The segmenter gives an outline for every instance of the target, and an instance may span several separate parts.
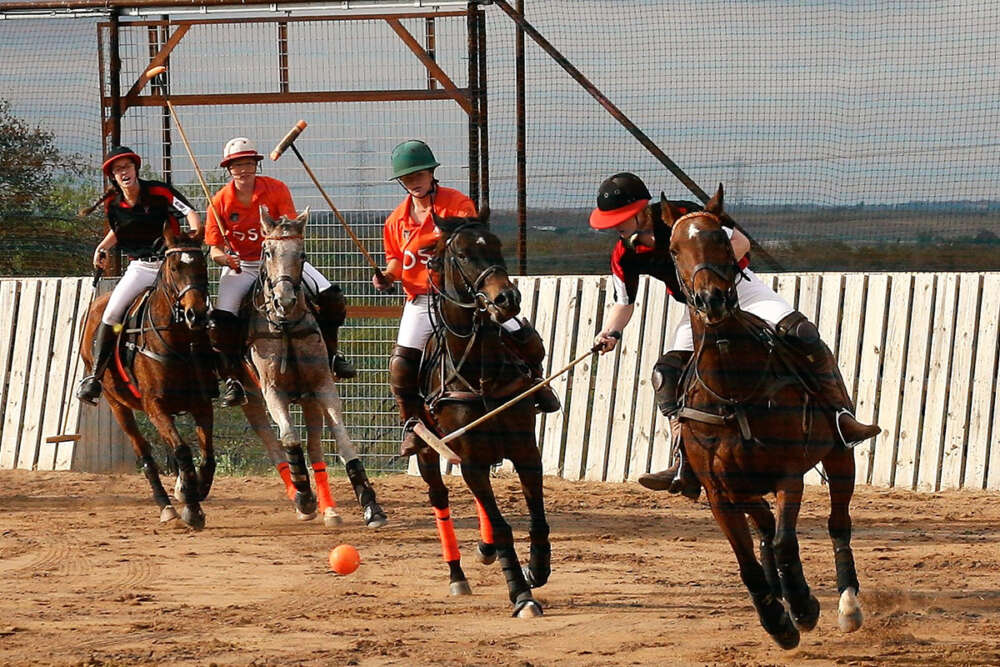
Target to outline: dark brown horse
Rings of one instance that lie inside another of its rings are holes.
[[[216,382],[205,365],[210,349],[206,331],[208,319],[208,287],[206,261],[199,241],[185,234],[175,235],[167,224],[164,234],[166,245],[165,256],[135,328],[126,320],[119,341],[120,350],[126,340],[137,350],[133,363],[134,385],[122,379],[116,361],[103,376],[102,387],[111,411],[130,440],[152,489],[155,501],[161,510],[160,521],[165,523],[179,518],[164,488],[149,443],[141,434],[132,410],[144,411],[175,457],[178,467],[177,495],[185,504],[180,516],[187,525],[197,530],[204,528],[205,516],[199,504],[211,489],[216,464],[212,442],[213,414],[209,390]],[[82,334],[81,355],[88,370],[92,365],[91,341],[110,295],[103,295],[92,304]],[[174,416],[187,411],[194,418],[203,461],[196,472],[191,451],[174,426]],[[128,313],[136,311],[134,303]]]
[[[435,424],[441,435],[456,431],[527,387],[530,382],[500,324],[518,315],[521,296],[508,277],[499,240],[487,227],[488,210],[479,218],[434,218],[443,233],[432,260],[431,313],[435,331],[425,350],[425,394],[427,405],[426,423]],[[535,437],[535,405],[529,397],[449,443],[462,460],[461,474],[476,500],[482,538],[477,549],[479,561],[489,564],[498,558],[505,576],[514,616],[531,617],[542,614],[541,606],[532,597],[531,588],[545,585],[550,572],[549,530],[544,509],[541,460]],[[470,594],[449,514],[448,488],[443,483],[438,452],[426,447],[417,453],[420,473],[429,487],[429,498],[435,513],[445,561],[449,564],[451,594]],[[530,562],[523,570],[515,553],[512,529],[500,513],[490,480],[491,467],[505,458],[511,460],[518,475],[530,515]]]
[[[719,222],[724,213],[722,185],[703,210],[675,218],[665,200],[662,204],[664,220],[673,227],[670,248],[690,311],[695,349],[688,372],[682,411],[682,437],[692,468],[705,487],[712,512],[736,554],[743,582],[748,588],[762,624],[780,646],[788,650],[799,643],[799,632],[814,629],[821,610],[803,575],[796,532],[805,472],[821,461],[828,477],[831,503],[828,528],[833,543],[840,604],[839,619],[841,629],[849,633],[860,627],[863,618],[856,594],[859,588],[851,546],[851,521],[849,507],[855,485],[854,451],[841,445],[830,410],[816,401],[798,366],[794,354],[767,323],[739,309],[734,285],[742,278],[727,236]],[[747,515],[760,533],[760,562],[756,559]],[[775,493],[777,521],[762,495]]]

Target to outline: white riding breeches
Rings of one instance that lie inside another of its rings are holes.
[[[738,279],[737,286],[737,292],[740,308],[745,311],[751,313],[775,326],[783,318],[795,310],[779,295],[766,285],[750,269],[743,269],[746,279]],[[684,316],[675,329],[673,341],[668,351],[676,350],[693,351],[693,338],[690,317]]]
[[[433,330],[430,314],[430,297],[424,293],[405,303],[396,343],[399,346],[416,349],[422,351]],[[516,331],[522,328],[522,323],[519,318],[515,317],[501,324],[503,328],[510,332]]]
[[[260,275],[261,260],[240,260],[241,273],[237,273],[227,266],[220,273],[218,294],[214,308],[232,313],[237,314],[242,301]],[[306,261],[303,266],[302,283],[310,293],[315,295],[330,287],[331,283],[316,269]]]
[[[109,325],[121,324],[126,312],[138,295],[155,283],[162,260],[149,261],[139,260],[132,260],[127,267],[125,272],[114,288],[101,318],[102,323]]]

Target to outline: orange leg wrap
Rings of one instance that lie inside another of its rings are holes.
[[[479,522],[480,534],[482,542],[486,544],[493,544],[494,542],[493,530],[492,525],[483,506],[478,499],[475,499],[475,503]]]
[[[276,467],[278,472],[285,485],[286,495],[289,500],[294,500],[297,492],[292,481],[289,464],[286,462],[281,462]]]
[[[460,553],[450,515],[450,508],[441,509],[433,508],[435,516],[438,533],[442,548],[442,556],[446,562],[456,561],[460,559]]]
[[[320,512],[330,507],[336,507],[336,504],[332,497],[329,485],[325,461],[312,464],[317,492],[317,496]]]

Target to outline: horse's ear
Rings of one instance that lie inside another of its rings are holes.
[[[670,205],[663,191],[661,191],[660,204],[660,215],[662,222],[671,227],[673,226],[675,221],[678,217]]]
[[[436,214],[433,210],[432,214],[435,225],[443,232],[449,235],[457,229],[459,223],[456,223],[454,218],[443,218]],[[458,220],[464,220],[463,218]]]
[[[705,205],[705,211],[717,216],[721,216],[723,213],[723,206],[724,202],[723,187],[722,183],[720,183],[715,194]]]
[[[275,221],[270,216],[265,206],[260,206],[260,215],[261,225],[265,235],[270,235],[275,225]]]
[[[167,247],[175,247],[177,240],[177,238],[170,220],[168,219],[165,223],[163,229],[163,237]]]
[[[483,225],[488,226],[491,212],[489,206],[485,205],[480,209],[478,219]]]
[[[310,207],[307,206],[295,219],[294,221],[296,225],[300,230],[304,231],[309,219],[310,213]]]

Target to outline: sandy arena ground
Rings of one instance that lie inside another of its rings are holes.
[[[861,488],[853,504],[855,550],[865,614],[864,628],[848,636],[837,630],[834,561],[825,527],[828,502],[824,489],[809,488],[799,530],[805,573],[823,608],[818,627],[794,651],[781,651],[761,629],[737,572],[735,559],[704,504],[646,491],[634,484],[615,485],[545,480],[553,547],[553,573],[548,585],[536,591],[546,616],[532,620],[512,619],[499,565],[481,566],[473,555],[477,533],[471,496],[458,478],[451,481],[453,514],[473,597],[449,597],[448,579],[422,481],[402,475],[374,480],[391,523],[379,531],[365,529],[344,477],[334,479],[334,492],[346,521],[336,532],[317,522],[297,522],[276,478],[219,478],[205,507],[208,527],[201,533],[161,526],[144,477],[0,470],[0,664],[82,664],[553,665],[711,664],[716,665],[1000,665],[1000,499],[996,494],[955,492],[927,495]],[[526,513],[515,478],[502,476],[495,483],[501,507],[514,526],[522,559],[527,557]],[[359,548],[364,562],[356,573],[338,577],[327,568],[327,551],[345,541]]]

